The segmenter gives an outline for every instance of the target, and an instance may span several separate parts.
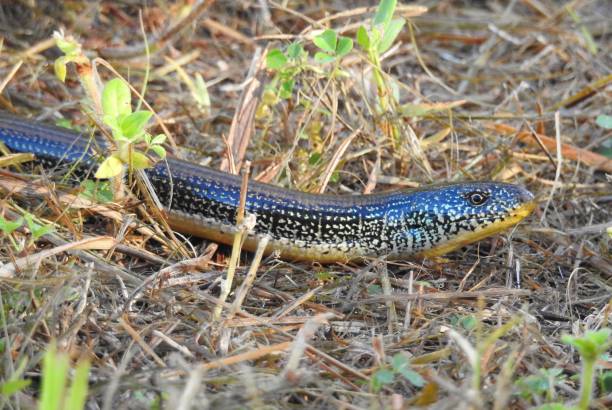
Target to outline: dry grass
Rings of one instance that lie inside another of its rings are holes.
[[[237,166],[246,158],[252,162],[252,175],[279,185],[316,192],[367,192],[448,180],[493,179],[526,184],[541,201],[535,215],[512,231],[449,255],[447,260],[324,266],[290,263],[267,257],[253,268],[236,304],[234,292],[223,304],[218,299],[231,252],[196,239],[170,238],[165,230],[131,206],[87,204],[68,210],[76,196],[36,176],[25,185],[1,173],[0,215],[10,219],[29,211],[56,229],[32,245],[24,228],[0,240],[2,324],[0,373],[4,382],[25,362],[23,377],[34,382],[19,394],[0,400],[6,408],[31,408],[37,399],[41,356],[52,338],[75,359],[85,356],[91,360],[89,408],[188,408],[190,401],[197,408],[401,408],[419,404],[433,408],[526,408],[539,402],[518,396],[516,381],[546,368],[561,368],[567,377],[554,388],[558,402],[576,400],[579,356],[559,341],[561,335],[610,326],[612,275],[610,240],[604,229],[612,222],[611,162],[595,154],[610,143],[610,133],[594,124],[598,114],[609,114],[612,46],[609,19],[611,8],[607,1],[579,1],[572,4],[582,23],[578,25],[563,6],[549,0],[481,3],[428,1],[429,13],[412,19],[414,38],[407,28],[382,62],[389,82],[399,92],[400,104],[461,103],[417,117],[402,116],[398,109],[382,118],[372,111],[377,91],[363,56],[354,51],[340,66],[349,75],[333,78],[308,71],[298,78],[296,98],[263,108],[244,79],[270,81],[261,65],[262,47],[279,47],[289,39],[301,40],[312,51],[308,33],[329,23],[353,38],[356,24],[372,15],[363,11],[327,18],[357,6],[342,0],[331,3],[315,1],[279,3],[262,1],[210,4],[181,30],[171,30],[183,14],[183,2],[104,2],[23,2],[0,6],[0,85],[7,81],[0,98],[0,109],[53,122],[63,117],[86,126],[80,103],[83,91],[72,72],[64,85],[52,75],[52,61],[59,55],[49,38],[59,26],[80,39],[86,49],[103,56],[140,91],[148,62],[137,46],[142,39],[138,16],[142,9],[145,32],[158,34],[160,50],[153,53],[146,97],[182,148],[175,154],[219,168],[228,143]],[[371,378],[400,351],[411,359],[411,367],[425,379],[426,386],[418,389],[398,374],[377,393]],[[207,83],[211,106],[198,106],[186,78],[193,80],[198,72]],[[243,255],[236,272],[235,293],[246,277],[253,256]],[[9,263],[43,253],[38,262],[10,272]],[[612,397],[597,389],[595,408],[610,408]],[[481,353],[477,369],[469,365],[470,348]],[[399,142],[388,137],[390,125],[402,130]],[[222,320],[212,320],[216,305],[223,307]],[[81,239],[94,236],[102,238],[91,245]],[[322,159],[312,165],[312,152]],[[25,248],[16,252],[12,241]]]

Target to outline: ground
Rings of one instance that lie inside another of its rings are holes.
[[[303,191],[345,194],[383,191],[449,181],[494,180],[523,184],[537,196],[536,212],[516,228],[434,260],[374,261],[345,264],[292,263],[269,256],[260,261],[253,284],[245,281],[253,256],[243,252],[226,305],[219,301],[232,247],[217,247],[199,239],[173,235],[144,207],[120,201],[67,210],[61,201],[79,194],[55,179],[1,164],[0,214],[5,222],[30,214],[51,231],[38,234],[26,224],[0,238],[1,374],[3,408],[34,408],[42,393],[41,358],[53,339],[75,367],[79,361],[91,364],[86,408],[214,408],[496,408],[530,408],[554,402],[578,405],[583,359],[562,337],[610,327],[612,276],[609,229],[612,219],[610,104],[612,49],[609,1],[495,1],[433,1],[398,7],[393,17],[406,19],[396,39],[380,54],[366,52],[356,38],[362,25],[371,36],[376,3],[337,1],[236,2],[192,1],[53,2],[32,0],[0,4],[0,111],[85,130],[90,129],[96,114],[93,92],[119,73],[140,93],[160,118],[150,122],[150,133],[167,132],[172,139],[165,147],[174,155],[226,170],[228,150],[237,165],[249,159],[254,178]],[[598,357],[591,408],[612,407],[610,358]],[[57,59],[63,55],[52,36],[55,30],[80,42],[85,60],[67,62],[65,83],[56,77]],[[353,49],[326,51],[317,38],[326,28],[353,40]],[[56,252],[25,269],[5,270],[16,260],[67,245],[69,252]],[[40,190],[25,198],[13,191],[18,175]],[[94,250],[73,247],[84,238],[99,238]],[[87,84],[83,71],[93,67],[94,82]],[[245,299],[231,307],[244,283]],[[120,243],[103,242],[106,236],[120,237]],[[27,380],[9,393],[10,382]]]

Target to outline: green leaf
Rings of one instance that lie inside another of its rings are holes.
[[[198,105],[206,109],[210,108],[211,104],[210,97],[208,90],[208,86],[203,78],[200,73],[195,73],[195,85],[193,95],[195,100]]]
[[[377,48],[379,53],[381,54],[388,50],[392,45],[395,40],[401,31],[405,23],[405,19],[401,18],[392,20],[386,28],[385,28],[383,36]]]
[[[4,234],[5,235],[9,235],[17,229],[23,224],[23,220],[24,219],[20,218],[14,221],[12,221],[5,219],[1,216],[0,217],[0,229]]]
[[[301,57],[303,55],[304,51],[302,45],[296,42],[292,42],[287,48],[287,50],[286,54],[288,58],[293,59],[297,59]]]
[[[113,135],[119,135],[121,132],[119,125],[119,116],[103,115],[102,117],[102,121],[109,127],[110,127],[113,132]]]
[[[610,147],[604,147],[606,146],[603,147],[598,149],[597,152],[602,155],[610,159],[612,159],[612,146]],[[608,227],[608,231],[609,233],[612,232],[612,227]]]
[[[69,363],[67,355],[57,352],[55,342],[51,342],[43,358],[42,373],[42,383],[40,400],[39,405],[39,409],[48,410],[55,410],[60,409],[63,401]]]
[[[381,0],[373,20],[373,25],[382,25],[384,30],[386,29],[394,13],[396,6],[397,0]]]
[[[133,142],[140,137],[144,135],[145,128],[147,123],[150,119],[153,113],[149,111],[137,111],[128,115],[120,121],[119,125],[122,133],[129,141]]]
[[[35,222],[32,215],[28,213],[24,214],[24,219],[25,219],[32,236],[32,240],[36,241],[37,240],[44,235],[52,231],[53,227],[49,225],[40,225]]]
[[[331,54],[335,53],[336,49],[337,41],[337,35],[335,31],[331,29],[326,29],[325,31],[314,38],[313,42],[316,46],[322,50]]]
[[[164,159],[166,156],[166,152],[165,148],[159,145],[151,145],[150,148],[160,159]]]
[[[165,134],[157,134],[150,142],[151,144],[155,145],[159,145],[164,144],[167,138]]]
[[[601,127],[605,129],[612,129],[612,117],[611,115],[607,115],[601,114],[603,115],[599,115],[596,119],[596,123]]]
[[[361,47],[364,51],[368,51],[370,47],[370,40],[369,35],[365,27],[364,26],[360,26],[357,31],[356,36],[357,42]]]
[[[331,62],[333,62],[336,58],[335,56],[322,52],[316,52],[314,56],[314,60],[319,64],[325,64]]]
[[[102,181],[92,180],[88,179],[83,182],[82,186],[83,190],[80,194],[84,197],[95,201],[99,203],[108,203],[113,201],[113,194],[112,189],[108,181]]]
[[[392,370],[382,368],[376,371],[373,375],[371,381],[372,389],[376,392],[380,391],[383,386],[387,384],[393,383],[394,379],[394,374]]]
[[[309,165],[315,165],[321,162],[321,154],[318,152],[313,152],[310,156],[308,160]]]
[[[71,37],[66,38],[63,33],[59,31],[55,31],[53,34],[53,38],[55,39],[55,44],[66,56],[71,57],[77,57],[80,53],[81,45],[77,41]]]
[[[102,107],[104,115],[109,117],[116,118],[120,115],[127,115],[131,113],[131,95],[129,87],[119,78],[116,78],[109,81],[104,87],[102,95]]]
[[[69,129],[78,130],[78,128],[73,126],[70,120],[65,118],[60,118],[62,119],[57,119],[54,123],[56,126]]]
[[[73,381],[68,393],[68,397],[66,405],[66,410],[80,410],[84,409],[87,396],[88,386],[88,382],[90,365],[88,361],[84,360],[79,362],[76,368]]]
[[[464,329],[469,331],[475,328],[477,324],[477,320],[475,316],[473,315],[465,315],[463,316],[457,316],[453,318],[455,322],[456,325],[460,326]]]
[[[140,152],[134,151],[131,155],[131,159],[132,163],[131,164],[132,168],[137,170],[149,168],[151,166],[151,162],[147,156]]]
[[[40,226],[39,228],[32,231],[32,239],[35,241],[42,237],[43,236],[53,231],[55,229],[50,225],[43,225],[45,226]]]
[[[66,63],[67,63],[66,59],[67,58],[62,56],[62,57],[57,58],[54,62],[54,71],[56,76],[61,82],[65,82],[65,80],[67,72]]]
[[[8,397],[24,389],[30,385],[31,380],[27,379],[20,379],[16,380],[10,380],[4,383],[0,384],[0,396]]]
[[[334,274],[328,271],[321,271],[316,273],[316,277],[318,281],[330,281],[335,279],[336,277]]]
[[[268,52],[266,59],[266,65],[268,69],[276,70],[280,70],[286,65],[288,61],[286,57],[281,50],[277,49],[273,49]]]
[[[382,34],[381,33],[381,29],[375,27],[369,32],[370,46],[372,48],[376,48],[377,51],[378,49],[378,45],[380,42]]]
[[[346,55],[352,50],[353,46],[353,42],[350,38],[346,37],[340,37],[338,42],[336,51],[336,55],[340,58]]]
[[[612,371],[604,371],[599,377],[599,382],[600,388],[604,395],[607,394],[612,393]]]
[[[111,155],[102,162],[99,166],[94,178],[101,179],[105,179],[114,177],[120,174],[123,168],[123,163],[116,155]]]
[[[290,80],[283,81],[280,86],[280,93],[279,93],[281,98],[286,99],[291,98],[293,91],[293,89],[295,84],[295,80],[293,79],[288,79]]]
[[[395,372],[399,372],[404,368],[409,367],[410,362],[407,356],[400,352],[398,353],[397,353],[393,356],[391,364]]]
[[[581,337],[575,337],[568,335],[562,336],[561,341],[566,344],[573,345],[584,360],[594,361],[606,350],[610,347],[610,338],[612,330],[608,328],[604,328],[597,331],[588,331]]]
[[[410,362],[407,356],[401,352],[394,355],[392,359],[392,367],[395,372],[400,374],[413,385],[417,387],[422,387],[426,383],[420,374],[410,369]]]
[[[422,387],[425,385],[425,381],[421,375],[415,371],[408,368],[403,368],[399,373],[408,381],[414,386],[417,387]]]
[[[333,172],[330,178],[330,182],[335,183],[339,182],[340,180],[340,172],[337,170]]]

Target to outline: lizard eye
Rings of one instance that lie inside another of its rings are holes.
[[[466,199],[469,201],[471,205],[478,206],[483,204],[488,200],[489,196],[487,193],[476,191],[466,194]]]

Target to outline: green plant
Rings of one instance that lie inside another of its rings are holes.
[[[600,374],[598,378],[599,386],[600,389],[603,394],[608,394],[612,393],[612,371],[605,371]]]
[[[87,395],[90,364],[87,360],[82,360],[77,363],[72,382],[68,387],[68,371],[70,367],[69,358],[67,354],[58,352],[54,341],[51,342],[43,359],[42,372],[42,382],[39,405],[39,410],[55,410],[59,409],[74,410],[80,410],[84,408]]]
[[[266,56],[266,64],[267,68],[274,71],[275,75],[268,87],[268,97],[264,96],[264,103],[269,105],[275,103],[277,98],[286,99],[292,97],[297,77],[303,72],[307,70],[319,73],[321,72],[318,68],[307,63],[309,55],[300,43],[293,42],[283,51],[277,48],[271,49]],[[323,64],[331,62],[338,62],[352,50],[353,46],[353,42],[350,38],[338,35],[334,29],[327,29],[313,38],[313,42],[320,51],[317,51],[314,56],[314,61],[319,64]]]
[[[53,226],[49,225],[41,225],[34,221],[34,216],[31,214],[26,212],[23,217],[13,221],[8,220],[0,216],[0,229],[5,237],[6,235],[10,240],[15,250],[20,250],[20,247],[12,236],[12,233],[23,225],[25,221],[31,236],[28,246],[31,245],[43,236],[53,231]]]
[[[18,249],[18,246],[15,240],[11,234],[17,229],[22,226],[23,222],[23,217],[13,221],[8,220],[0,216],[0,229],[4,236],[8,237],[12,244],[14,249]]]
[[[80,185],[83,189],[80,194],[81,195],[86,198],[94,201],[98,203],[108,203],[113,201],[113,195],[112,188],[108,181],[96,180],[86,180]]]
[[[593,387],[595,376],[595,365],[599,357],[612,347],[612,342],[611,337],[612,333],[612,329],[604,328],[597,331],[588,331],[581,337],[576,337],[569,335],[562,336],[561,341],[566,344],[570,345],[576,349],[581,357],[582,365],[582,369],[580,377],[580,396],[577,408],[583,410],[587,410],[592,400]]]
[[[271,104],[275,103],[277,98],[287,99],[292,96],[296,78],[307,66],[306,62],[308,55],[300,43],[294,42],[289,45],[284,52],[276,48],[269,51],[266,57],[266,64],[267,68],[274,71],[275,75],[268,87],[268,95],[263,97],[267,100],[263,103]]]
[[[111,129],[114,145],[114,149],[103,161],[98,168],[95,177],[99,179],[116,178],[113,188],[115,198],[121,197],[123,190],[123,175],[125,166],[130,171],[151,167],[151,161],[147,155],[150,150],[162,159],[166,157],[166,152],[162,145],[167,138],[163,133],[152,137],[145,129],[152,115],[152,111],[137,110],[132,112],[130,87],[123,80],[116,78],[107,82],[102,90],[101,97],[99,91],[90,60],[83,54],[81,45],[73,38],[65,35],[61,32],[55,32],[54,37],[57,47],[65,54],[55,60],[54,66],[56,75],[61,81],[65,80],[68,63],[74,63],[78,69],[79,78],[90,99],[90,104],[85,106],[86,110],[93,112],[94,116],[101,117],[103,123]],[[145,147],[143,152],[137,149],[135,145],[143,143]]]
[[[67,65],[71,63],[76,65],[79,79],[83,87],[86,91],[94,105],[94,112],[98,111],[96,108],[99,101],[99,94],[95,76],[89,58],[83,54],[82,47],[80,43],[70,36],[65,36],[62,31],[55,31],[53,35],[56,45],[64,54],[56,59],[54,63],[54,68],[56,76],[60,81],[64,82],[67,74]]]
[[[381,0],[371,24],[369,27],[361,26],[358,29],[356,35],[356,41],[366,54],[368,60],[373,67],[373,72],[376,83],[378,89],[380,113],[385,113],[396,103],[391,99],[392,94],[384,78],[381,63],[381,55],[390,48],[405,25],[405,20],[402,18],[392,19],[397,5],[397,0]]]
[[[470,314],[468,315],[454,315],[450,317],[450,322],[453,326],[457,326],[469,331],[475,328],[477,324],[477,319],[475,315]]]
[[[70,37],[66,37],[61,30],[53,34],[57,47],[65,54],[57,58],[54,62],[54,69],[56,77],[61,81],[64,82],[67,74],[67,67],[68,63],[83,64],[90,61],[83,55],[81,45],[77,41]]]
[[[31,384],[31,380],[21,378],[26,369],[27,364],[27,360],[25,358],[20,361],[19,365],[12,374],[9,379],[0,384],[0,396],[8,397],[26,388]]]
[[[422,387],[425,383],[425,382],[421,375],[410,368],[410,362],[407,356],[401,352],[394,355],[391,361],[390,365],[384,365],[374,372],[370,380],[370,386],[373,392],[379,392],[383,386],[394,382],[397,375],[400,375],[409,382],[416,387]]]
[[[543,396],[547,402],[552,402],[556,396],[555,391],[555,387],[566,378],[562,369],[556,368],[549,369],[539,369],[537,374],[531,375],[521,378],[515,383],[518,390],[518,394],[525,399],[532,399],[536,397]]]
[[[601,114],[596,117],[596,124],[600,127],[606,130],[612,130],[612,115]],[[602,142],[600,148],[596,151],[608,158],[612,158],[612,138],[608,138]],[[610,226],[607,230],[608,235],[612,238],[612,229]]]
[[[30,244],[36,241],[46,234],[47,234],[53,231],[53,227],[50,225],[41,225],[35,222],[33,215],[29,213],[25,213],[24,218],[31,234],[31,240]]]
[[[141,110],[132,112],[131,101],[131,93],[129,87],[119,78],[108,81],[103,90],[102,97],[103,122],[111,129],[116,148],[100,165],[95,175],[96,178],[103,179],[119,176],[122,172],[125,164],[129,170],[150,168],[151,163],[146,154],[149,150],[153,151],[161,158],[165,158],[166,152],[162,145],[167,137],[163,133],[153,137],[145,131],[146,126],[152,115],[150,111]],[[143,152],[136,150],[135,145],[143,141],[147,149]]]
[[[338,35],[334,29],[327,29],[320,34],[314,37],[313,42],[321,51],[316,52],[314,56],[315,61],[322,64],[340,60],[340,59],[348,54],[353,49],[353,42],[350,38]]]

